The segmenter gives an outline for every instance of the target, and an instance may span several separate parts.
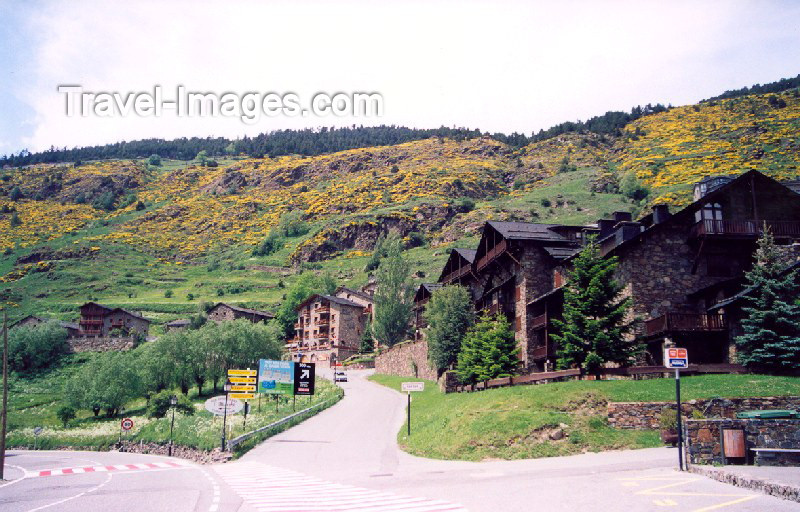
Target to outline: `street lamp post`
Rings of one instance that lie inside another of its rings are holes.
[[[223,418],[222,443],[221,448],[223,452],[226,450],[226,425],[227,413],[228,397],[228,393],[231,389],[231,385],[230,382],[226,382],[223,388],[225,392],[225,404]]]
[[[176,395],[172,395],[170,398],[170,403],[172,410],[172,416],[170,428],[170,435],[168,451],[168,455],[172,457],[173,447],[173,434],[175,414],[175,410],[178,400]]]

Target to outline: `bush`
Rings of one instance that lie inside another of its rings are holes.
[[[167,298],[172,298],[173,296],[173,291],[171,290],[166,290],[164,293],[164,297]]]
[[[186,299],[189,301],[193,301],[194,300],[194,296],[193,293],[189,293],[186,295]]]
[[[455,203],[456,210],[466,213],[474,210],[475,206],[475,201],[467,196],[462,198],[458,199]]]
[[[16,201],[23,198],[23,195],[21,189],[17,186],[15,186],[11,191],[9,197],[12,201]]]
[[[148,161],[149,165],[156,166],[160,166],[162,165],[161,158],[158,154],[153,154],[149,157]]]
[[[168,390],[164,390],[151,397],[150,401],[147,407],[147,415],[152,418],[164,418],[171,408],[170,400],[174,393]],[[186,396],[182,394],[177,394],[177,399],[176,411],[188,415],[194,415],[195,409],[190,399]]]
[[[650,189],[646,186],[640,183],[635,173],[629,173],[621,180],[620,187],[621,193],[630,199],[637,201],[640,201],[648,197],[650,193]]]
[[[422,233],[414,231],[409,233],[408,236],[407,248],[421,247],[425,245],[426,241],[425,237]]]
[[[276,252],[282,248],[284,244],[284,239],[277,233],[271,231],[265,239],[264,239],[260,245],[253,249],[252,254],[255,256],[268,256]]]
[[[546,198],[542,198],[540,202],[542,207],[549,208],[552,204],[550,200]]]
[[[76,418],[76,412],[74,408],[68,405],[66,405],[61,407],[56,411],[56,415],[61,422],[64,428],[66,428],[68,424],[72,419]]]

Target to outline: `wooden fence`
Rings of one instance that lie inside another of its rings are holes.
[[[450,388],[447,392],[469,392],[502,387],[543,383],[578,378],[582,377],[579,369],[534,373],[526,375],[501,378],[480,382],[473,385],[463,385]],[[606,368],[602,370],[600,377],[630,377],[635,379],[648,375],[662,374],[666,376],[672,375],[674,371],[661,366],[639,366],[637,367],[615,368]],[[705,364],[701,365],[691,365],[686,369],[681,370],[682,375],[720,373],[747,373],[745,367],[735,364]]]

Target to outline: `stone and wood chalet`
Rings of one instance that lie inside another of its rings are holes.
[[[371,319],[374,304],[369,294],[341,287],[332,295],[313,295],[297,306],[298,320],[295,326],[295,337],[288,342],[286,347],[294,361],[324,363],[331,365],[358,353],[362,337]]]
[[[32,315],[28,315],[14,324],[11,328],[30,326],[35,326],[47,323],[50,319],[40,317]],[[69,338],[77,337],[80,336],[80,328],[78,324],[69,322],[59,321],[59,325],[66,330]]]
[[[265,311],[261,311],[232,305],[220,302],[211,308],[207,313],[208,319],[217,323],[236,320],[242,318],[246,319],[254,323],[263,322],[265,323],[270,320],[275,318],[275,314]]]
[[[188,319],[177,319],[166,323],[165,326],[165,331],[170,332],[182,330],[187,328],[191,325],[191,321]]]
[[[576,226],[490,221],[485,224],[477,250],[471,260],[458,250],[452,251],[438,283],[443,285],[460,284],[467,288],[478,311],[505,315],[512,324],[520,349],[521,364],[528,371],[540,371],[552,368],[556,359],[556,347],[551,337],[554,318],[560,318],[563,302],[563,287],[574,256],[581,250],[588,235],[596,235],[602,256],[617,256],[619,262],[615,277],[633,301],[633,314],[638,320],[636,334],[648,347],[641,364],[661,364],[664,345],[672,343],[689,348],[694,363],[725,363],[733,361],[735,332],[728,320],[726,308],[718,306],[742,291],[745,272],[752,264],[756,243],[766,225],[786,251],[800,254],[800,196],[790,188],[756,171],[750,171],[737,177],[710,177],[695,185],[694,203],[673,214],[665,204],[654,205],[652,212],[635,222],[627,212],[615,212],[612,219],[600,219],[596,226]],[[421,312],[429,296],[421,288],[417,295],[416,311]]]
[[[137,313],[120,308],[112,308],[93,302],[89,302],[80,307],[79,336],[84,337],[111,337],[115,330],[123,331],[129,334],[138,333],[145,337],[149,329],[150,320]]]

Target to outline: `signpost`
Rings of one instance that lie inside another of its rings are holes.
[[[244,406],[244,402],[236,399],[227,399],[227,412],[226,409],[226,400],[224,395],[208,399],[205,403],[205,409],[217,416],[222,416],[226,414],[235,414],[242,410]]]
[[[410,436],[411,432],[411,392],[419,392],[424,391],[424,382],[402,382],[401,387],[402,391],[407,392],[407,435]]]
[[[294,363],[293,381],[293,394],[296,395],[306,396],[314,394],[315,386],[315,363]]]
[[[35,427],[34,427],[33,431],[35,438],[34,446],[34,450],[38,449],[37,448],[37,445],[38,437],[41,433],[43,431],[43,427],[39,426]]]
[[[120,422],[120,427],[119,444],[121,448],[123,430],[126,432],[133,428],[134,424],[133,420],[129,418],[125,418]]]
[[[676,393],[676,424],[678,439],[678,450],[679,470],[684,471],[683,456],[683,440],[681,416],[680,381],[680,368],[688,368],[688,351],[684,348],[665,348],[664,357],[664,361],[665,367],[670,368],[675,370]]]
[[[290,361],[267,360],[263,359],[259,361],[258,382],[258,393],[277,395],[291,395],[293,392],[294,363]]]

